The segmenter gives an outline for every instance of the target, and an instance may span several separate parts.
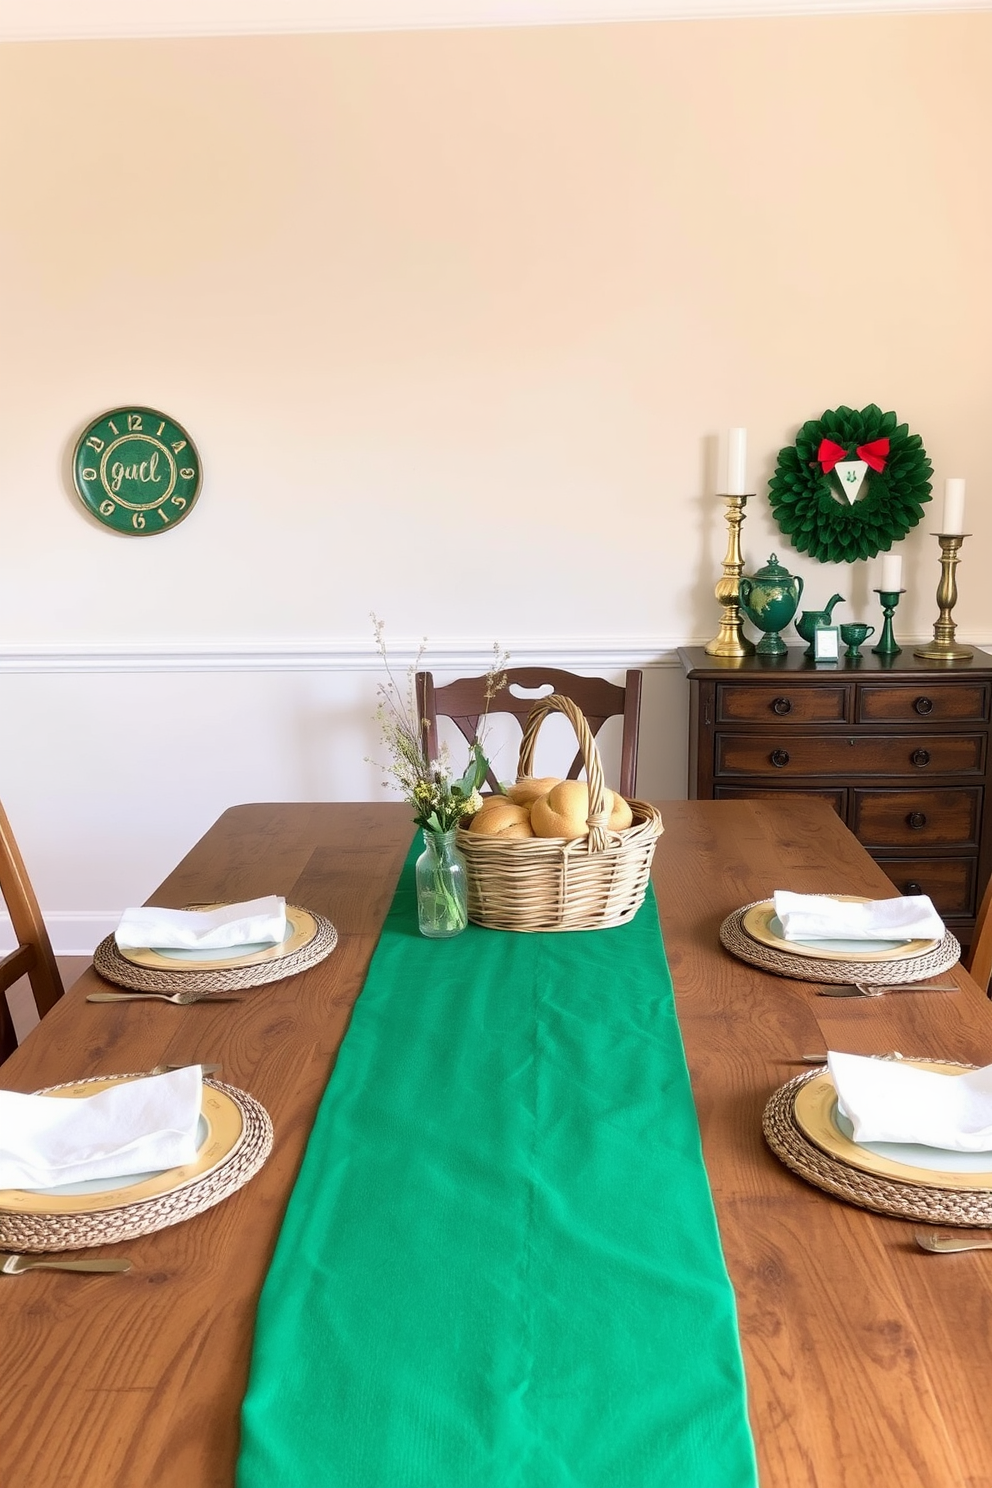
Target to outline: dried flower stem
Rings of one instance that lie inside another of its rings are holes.
[[[372,614],[375,643],[386,670],[387,682],[378,684],[376,716],[391,763],[382,766],[385,788],[389,788],[391,778],[414,808],[415,822],[429,832],[449,832],[463,817],[474,813],[481,804],[480,789],[490,768],[482,744],[490,703],[506,684],[507,654],[494,644],[494,661],[486,676],[486,709],[469,752],[469,764],[461,778],[452,782],[449,752],[443,745],[434,760],[429,759],[426,736],[417,719],[415,679],[426,651],[427,642],[424,638],[407,673],[405,697],[394,677],[386,649],[384,623]]]

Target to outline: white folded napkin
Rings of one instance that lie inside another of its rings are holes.
[[[270,896],[223,906],[213,910],[172,910],[148,906],[125,909],[115,935],[116,944],[120,949],[171,948],[202,950],[228,948],[258,943],[278,944],[286,937],[286,910],[284,897]]]
[[[96,1178],[111,1178],[180,1166],[195,1159],[202,1094],[202,1072],[196,1064],[176,1071],[120,1083],[88,1097],[31,1096],[0,1089],[0,1189],[46,1189]]]
[[[774,908],[786,940],[820,940],[824,939],[883,940],[941,939],[946,929],[928,895],[902,896],[860,903],[843,901],[824,895],[807,895],[778,890],[774,894]]]
[[[905,1062],[829,1052],[828,1067],[837,1092],[840,1111],[852,1121],[855,1141],[908,1143],[964,1152],[992,1151],[992,1065],[951,1076],[917,1068]]]

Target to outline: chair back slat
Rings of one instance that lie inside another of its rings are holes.
[[[6,1058],[16,1044],[5,993],[7,989],[24,975],[28,977],[39,1016],[43,1017],[64,994],[64,988],[41,911],[5,811],[0,805],[0,889],[17,943],[15,949],[0,962],[0,1059]]]
[[[5,996],[0,993],[0,1064],[17,1048],[17,1037],[13,1022]]]
[[[507,687],[499,692],[488,710],[493,714],[515,716],[522,730],[537,698],[515,696],[509,689],[513,685],[532,690],[548,687],[575,702],[585,716],[594,737],[609,717],[619,716],[623,719],[619,792],[628,799],[636,794],[637,754],[642,672],[627,671],[624,687],[599,678],[584,677],[560,669],[531,666],[507,670]],[[437,688],[430,672],[416,673],[417,710],[425,732],[428,756],[437,750],[437,719],[439,715],[451,720],[470,744],[476,738],[479,724],[486,711],[486,676],[463,678]],[[577,778],[583,764],[581,750],[570,763],[566,778]],[[486,779],[492,790],[498,786],[492,770]]]
[[[976,920],[974,933],[966,966],[973,978],[987,993],[992,979],[992,877],[985,889]]]

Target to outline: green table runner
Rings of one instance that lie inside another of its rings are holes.
[[[471,928],[452,941],[427,941],[417,931],[410,855],[321,1107],[261,1297],[238,1475],[239,1488],[748,1488],[756,1482],[733,1300],[720,1249],[654,899],[626,926],[597,932],[516,935]]]

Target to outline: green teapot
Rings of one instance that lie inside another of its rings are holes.
[[[815,655],[814,634],[817,627],[831,624],[832,611],[836,604],[844,602],[844,597],[838,594],[834,594],[822,610],[803,611],[796,623],[796,629],[801,638],[808,643],[804,656],[811,657]]]
[[[803,579],[792,575],[778,562],[777,555],[772,553],[767,564],[752,576],[742,576],[739,581],[739,598],[740,608],[751,623],[765,634],[756,647],[757,654],[768,656],[785,655],[787,648],[779,633],[795,616],[803,591]]]

